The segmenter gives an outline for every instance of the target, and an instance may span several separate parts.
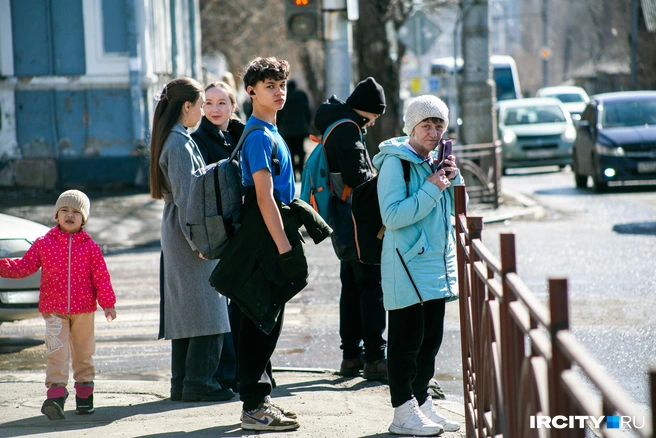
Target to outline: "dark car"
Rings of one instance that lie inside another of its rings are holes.
[[[656,180],[656,91],[633,91],[600,94],[592,96],[582,115],[574,145],[572,169],[575,176],[575,183],[578,188],[586,188],[590,176],[596,191],[605,191],[610,183],[630,181]]]

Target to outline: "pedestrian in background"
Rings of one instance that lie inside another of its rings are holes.
[[[95,314],[98,303],[104,310],[105,317],[110,321],[116,318],[115,304],[116,299],[103,255],[100,248],[83,228],[90,214],[90,201],[83,192],[76,190],[67,190],[60,195],[56,203],[54,217],[57,224],[44,236],[37,239],[21,259],[0,259],[0,276],[8,278],[23,278],[33,274],[41,268],[41,283],[38,309],[46,323],[45,339],[47,351],[46,381],[47,397],[40,411],[51,420],[65,419],[64,405],[68,396],[69,364],[72,358],[73,377],[75,381],[77,414],[90,414],[94,412],[93,396],[95,372],[92,356],[95,351]]]
[[[287,81],[287,97],[285,105],[278,113],[277,118],[277,125],[281,135],[289,147],[293,163],[295,178],[300,179],[304,167],[306,152],[305,154],[304,143],[310,134],[310,126],[312,122],[312,112],[307,95],[305,92],[297,88],[297,83],[293,80]]]
[[[172,357],[171,366],[171,401],[220,401],[234,398],[234,392],[229,388],[222,388],[215,378],[221,353],[224,334],[230,331],[226,298],[217,293],[207,281],[217,262],[204,260],[190,239],[186,218],[189,187],[193,173],[206,165],[200,150],[186,129],[197,126],[203,114],[204,90],[198,82],[189,78],[178,78],[169,82],[162,91],[153,117],[150,158],[150,194],[155,199],[164,199],[164,205],[161,229],[160,292],[160,330],[159,337],[171,340]]]
[[[386,315],[382,300],[383,294],[380,283],[381,279],[381,267],[377,265],[365,265],[358,261],[340,260],[341,293],[340,298],[340,334],[343,359],[340,366],[340,374],[344,376],[357,376],[362,370],[365,380],[378,380],[387,378],[387,366],[385,358],[386,341],[383,337],[386,325]],[[353,121],[337,125],[325,141],[327,159],[332,185],[339,197],[347,186],[353,188],[372,178],[375,174],[365,145],[362,140],[362,135],[366,133],[366,128],[374,125],[377,118],[384,113],[386,107],[384,90],[373,78],[369,77],[358,84],[344,103],[333,95],[318,108],[314,122],[318,130],[323,133],[335,122],[341,119]]]
[[[236,98],[233,90],[226,82],[211,82],[205,89],[205,102],[203,108],[204,114],[198,127],[191,135],[192,139],[196,142],[206,164],[214,163],[229,157],[233,149],[237,144],[244,130],[244,125],[236,114],[237,104]]]
[[[435,159],[443,134],[448,126],[448,108],[439,98],[427,94],[411,101],[404,116],[406,137],[395,138],[379,144],[380,153],[372,159],[379,172],[377,187],[383,224],[386,228],[381,259],[384,306],[389,313],[388,340],[388,367],[389,385],[394,415],[389,431],[396,434],[430,436],[459,430],[459,425],[442,417],[433,406],[432,399],[428,394],[429,383],[435,372],[435,359],[443,339],[445,308],[446,302],[457,299],[455,244],[455,237],[450,217],[455,214],[453,184],[464,184],[453,155],[448,156],[442,169],[437,170]],[[401,159],[410,162],[410,180],[406,186]]]
[[[234,90],[227,82],[218,81],[211,83],[205,87],[205,101],[203,109],[204,113],[199,126],[191,135],[192,139],[196,142],[204,159],[207,164],[214,163],[229,157],[244,132],[244,126],[237,114],[237,102]],[[239,391],[236,350],[238,341],[238,333],[242,312],[235,303],[229,302],[228,309],[231,331],[224,334],[221,355],[215,378],[222,387],[229,387],[235,392]],[[232,74],[227,77],[232,78]]]

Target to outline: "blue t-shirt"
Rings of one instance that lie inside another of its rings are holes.
[[[251,115],[247,123],[246,128],[253,124],[258,124],[267,127],[274,137],[278,145],[278,152],[277,157],[280,163],[280,174],[276,175],[271,161],[272,143],[269,137],[262,130],[256,130],[249,134],[242,145],[241,156],[242,180],[245,187],[254,186],[253,173],[265,168],[269,170],[273,178],[274,194],[281,201],[286,204],[290,204],[294,198],[295,192],[295,181],[290,153],[287,145],[279,133],[276,126],[263,121]]]

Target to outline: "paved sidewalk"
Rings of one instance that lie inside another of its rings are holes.
[[[244,437],[262,434],[268,437],[312,438],[325,437],[343,438],[396,436],[387,431],[393,416],[387,385],[358,378],[344,378],[330,372],[275,371],[277,385],[272,395],[276,402],[297,412],[302,428],[292,432],[247,432],[240,429],[241,402],[236,398],[227,402],[207,403],[170,402],[168,382],[156,381],[96,380],[95,400],[96,412],[88,416],[76,415],[74,396],[69,397],[65,410],[66,420],[51,421],[39,412],[44,396],[43,381],[34,381],[34,375],[14,375],[10,382],[7,375],[0,378],[0,437],[67,436],[126,437]],[[463,404],[452,401],[438,400],[435,404],[444,416],[463,425],[461,431],[442,434],[447,438],[464,437]]]
[[[96,413],[90,416],[79,416],[74,413],[74,397],[69,398],[66,408],[66,420],[52,422],[39,412],[44,396],[43,375],[17,372],[0,376],[0,437],[62,436],[141,437],[157,436],[230,437],[252,436],[259,433],[246,433],[239,428],[241,405],[237,398],[224,403],[189,403],[168,401],[169,386],[167,381],[96,380]],[[358,378],[342,378],[330,370],[277,370],[275,375],[278,385],[272,395],[278,403],[298,412],[301,428],[295,432],[263,433],[269,437],[374,437],[393,436],[387,432],[393,414],[387,385]],[[91,201],[91,212],[87,230],[106,252],[122,251],[141,246],[159,246],[162,201],[153,201],[147,193],[136,191],[113,193],[87,191]],[[0,189],[0,213],[11,214],[53,226],[54,204],[60,192],[14,191]],[[487,206],[470,206],[470,215],[482,215],[486,223],[501,221],[518,216],[541,215],[541,207],[518,195],[505,193],[503,205],[497,211]],[[448,399],[458,398],[447,393],[447,400],[434,400],[443,416],[461,423],[461,431],[442,435],[447,438],[465,436],[463,404]]]

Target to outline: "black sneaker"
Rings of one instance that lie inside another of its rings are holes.
[[[229,388],[219,388],[219,389],[206,393],[196,393],[182,392],[182,401],[187,402],[205,402],[226,401],[231,399],[235,397],[235,393]]]
[[[60,420],[65,419],[64,408],[66,397],[61,397],[57,398],[49,398],[45,400],[40,411],[44,414],[51,420]]]
[[[76,395],[76,414],[85,415],[94,413],[93,394],[92,394],[87,398],[81,398]]]

